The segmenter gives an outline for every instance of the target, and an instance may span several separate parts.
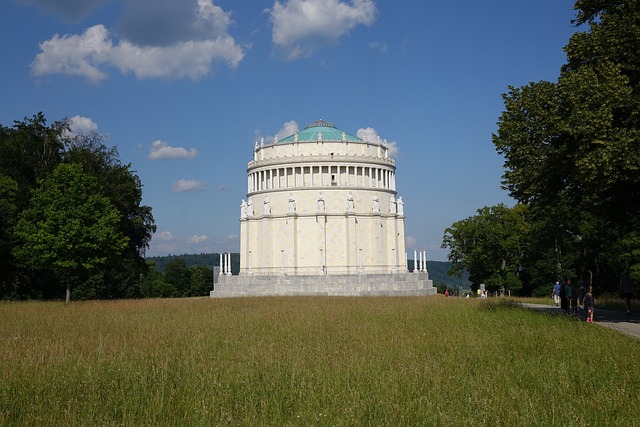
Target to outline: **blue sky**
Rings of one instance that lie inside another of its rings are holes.
[[[144,204],[152,206],[158,230],[146,255],[239,251],[239,204],[246,195],[246,168],[256,140],[289,134],[321,118],[354,135],[365,130],[393,143],[397,169],[397,189],[405,203],[407,250],[426,249],[430,260],[446,260],[447,252],[439,248],[446,227],[475,214],[478,208],[499,203],[514,204],[500,187],[503,161],[490,141],[503,107],[501,95],[509,85],[518,86],[541,80],[555,81],[566,58],[563,49],[574,31],[572,0],[513,1],[299,0],[0,0],[0,56],[1,124],[6,126],[42,111],[50,122],[70,117],[76,132],[91,130],[106,135],[108,146],[117,146],[123,163],[130,163],[143,182]]]

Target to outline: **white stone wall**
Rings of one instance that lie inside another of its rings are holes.
[[[404,215],[397,212],[395,181],[395,164],[387,155],[387,147],[381,144],[333,141],[276,144],[256,147],[253,161],[249,162],[247,200],[253,207],[241,207],[241,275],[325,275],[406,272],[405,258]],[[319,199],[323,199],[324,207],[319,207]]]

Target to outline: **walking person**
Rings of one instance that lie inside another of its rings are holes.
[[[573,287],[573,283],[571,279],[569,279],[566,284],[565,291],[567,302],[567,312],[571,314],[573,314],[575,310],[575,291]]]
[[[588,290],[584,297],[583,302],[587,315],[586,321],[593,324],[595,302],[593,294],[593,289],[590,285]]]
[[[567,305],[567,300],[566,289],[567,279],[565,278],[562,282],[560,286],[560,294],[559,292],[560,298],[560,306],[562,310],[567,311],[568,303]]]
[[[620,281],[620,295],[624,302],[627,316],[630,316],[631,312],[630,310],[631,306],[631,300],[633,296],[633,282],[630,276],[628,271],[625,271]]]
[[[560,304],[560,285],[559,281],[556,281],[553,287],[552,296],[557,308]]]

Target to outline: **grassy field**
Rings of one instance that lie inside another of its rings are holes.
[[[640,390],[640,341],[596,325],[518,308],[504,299],[412,298],[295,298],[276,298],[147,300],[73,303],[0,303],[0,425],[164,425],[169,426],[226,425],[391,425],[458,425],[527,426],[638,425],[637,407]]]

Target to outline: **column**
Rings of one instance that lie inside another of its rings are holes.
[[[418,263],[417,254],[417,250],[414,250],[414,268],[413,272],[416,273],[418,273]]]
[[[427,271],[426,264],[426,250],[422,251],[424,252],[424,258],[423,256],[424,261],[423,266],[423,270],[421,271],[425,272]]]
[[[220,269],[219,272],[219,276],[222,276],[224,274],[224,270],[223,255],[224,254],[220,253],[220,260],[219,265]]]

